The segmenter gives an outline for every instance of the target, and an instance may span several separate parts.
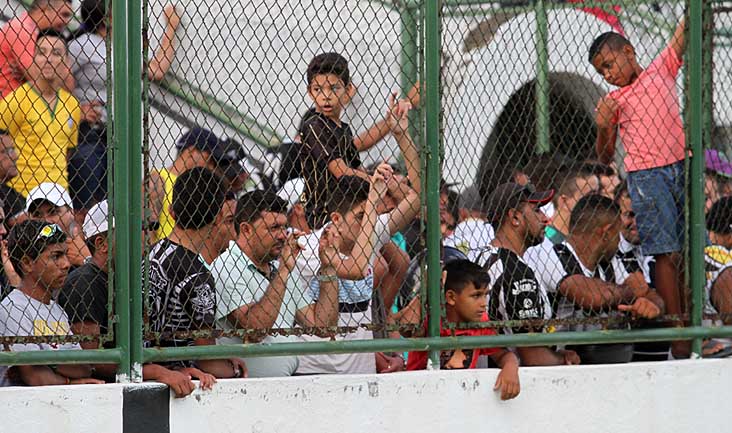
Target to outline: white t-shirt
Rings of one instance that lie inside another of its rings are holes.
[[[353,353],[351,354],[303,355],[298,357],[299,361],[298,374],[376,374],[375,358],[373,353]],[[389,229],[389,215],[385,214],[378,217],[371,241],[374,248],[368,275],[365,279],[355,281],[349,280],[339,280],[339,303],[353,304],[366,301],[370,302],[373,292],[373,264],[378,251],[392,238]],[[313,299],[318,299],[320,290],[318,272],[320,267],[319,250],[319,240],[324,228],[298,239],[303,248],[297,260],[296,269],[301,278],[300,287],[308,287]],[[370,308],[363,312],[345,313],[339,313],[338,326],[347,327],[354,327],[371,323],[372,317]],[[335,340],[340,341],[373,339],[372,331],[359,327],[354,332],[336,335]],[[303,335],[299,338],[303,341],[319,341],[328,340],[315,336]]]
[[[39,336],[72,335],[69,319],[65,312],[55,301],[51,300],[49,304],[45,304],[28,296],[16,288],[0,303],[0,336],[6,337],[19,336]],[[27,343],[10,345],[10,351],[65,350],[81,349],[78,343]],[[23,385],[23,383],[7,376],[8,367],[0,367],[0,386],[10,386]]]
[[[638,271],[642,272],[647,283],[651,284],[650,271],[650,264],[653,260],[653,256],[647,256],[642,253],[640,246],[634,245],[625,239],[621,233],[618,250],[612,261],[613,270],[616,284],[623,284],[630,274]]]
[[[494,229],[490,223],[480,219],[468,219],[458,224],[455,228],[454,232],[443,240],[443,245],[455,248],[465,254],[469,260],[475,262],[484,248],[488,247],[495,237]]]

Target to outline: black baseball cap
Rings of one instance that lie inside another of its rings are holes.
[[[202,151],[207,151],[213,154],[221,144],[221,140],[211,131],[207,129],[199,127],[194,127],[181,136],[176,143],[176,147],[178,151],[182,150],[189,147],[194,147]]]
[[[709,231],[721,234],[728,234],[732,233],[732,197],[723,197],[714,203],[706,216],[706,226]]]
[[[487,206],[489,218],[492,223],[498,223],[506,214],[509,210],[518,208],[521,203],[525,202],[538,204],[543,206],[551,201],[554,196],[554,190],[551,190],[538,192],[530,185],[523,186],[515,183],[504,183],[496,188],[489,197]]]
[[[241,144],[233,139],[225,139],[220,141],[219,145],[216,150],[212,152],[212,156],[219,168],[227,178],[231,179],[235,178],[244,173],[246,173],[246,169],[242,161],[248,156]]]

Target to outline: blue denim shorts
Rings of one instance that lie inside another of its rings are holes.
[[[643,253],[647,255],[658,255],[681,251],[684,245],[685,231],[685,189],[684,160],[670,165],[628,173],[628,188],[639,231]]]

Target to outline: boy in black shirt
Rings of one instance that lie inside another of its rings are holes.
[[[314,104],[314,112],[308,111],[300,126],[299,135],[302,142],[298,156],[302,175],[306,183],[305,194],[305,207],[308,224],[313,231],[322,227],[328,217],[326,205],[336,180],[345,175],[356,176],[369,182],[369,177],[365,171],[361,169],[360,151],[365,151],[391,131],[398,142],[409,138],[407,131],[399,126],[399,120],[412,108],[407,100],[397,101],[396,94],[392,95],[387,116],[367,131],[365,137],[359,136],[355,141],[349,125],[341,121],[342,110],[353,95],[355,90],[350,80],[350,74],[346,58],[336,53],[324,53],[315,57],[310,63],[307,70],[308,93]]]
[[[498,187],[491,195],[488,202],[491,222],[496,230],[496,236],[489,246],[483,250],[477,260],[490,276],[491,284],[488,300],[488,313],[491,318],[504,321],[525,320],[546,320],[552,318],[552,308],[546,292],[542,290],[532,270],[521,257],[527,248],[542,243],[548,219],[540,207],[552,201],[554,191],[536,192],[529,187],[511,183],[506,183]],[[567,350],[556,351],[548,347],[521,347],[517,349],[523,365],[566,365],[579,364],[580,360],[575,352]],[[525,333],[535,331],[529,325],[504,329],[506,333]]]

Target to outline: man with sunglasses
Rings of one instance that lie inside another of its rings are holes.
[[[64,311],[53,299],[53,294],[62,287],[70,266],[67,256],[66,234],[57,225],[41,221],[26,221],[15,226],[10,233],[8,244],[10,259],[16,271],[21,277],[21,284],[0,303],[0,336],[10,337],[17,336],[51,337],[73,335],[68,317]],[[90,377],[93,369],[88,365],[22,365],[5,368],[2,372],[0,382],[5,386],[22,385],[37,386],[42,385],[99,384],[104,382]],[[6,350],[15,351],[60,350],[71,350],[81,348],[75,343],[44,342],[6,345]]]
[[[489,198],[488,203],[491,221],[496,231],[495,239],[479,253],[477,261],[490,276],[490,289],[488,297],[488,316],[495,320],[510,321],[546,320],[552,318],[552,308],[546,292],[542,291],[534,273],[522,257],[528,248],[540,244],[544,238],[544,231],[548,220],[541,208],[552,200],[555,191],[536,192],[531,186],[523,186],[513,183],[506,183],[496,188]],[[570,365],[579,363],[579,358],[574,351],[557,350],[547,347],[524,347],[516,349],[523,365],[531,366],[554,365]],[[525,325],[504,328],[503,333],[508,334],[541,331],[543,326]]]

